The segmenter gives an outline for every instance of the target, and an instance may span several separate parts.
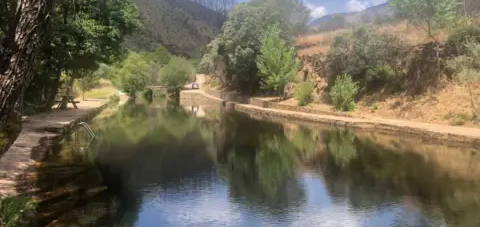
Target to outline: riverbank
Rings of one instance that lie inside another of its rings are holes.
[[[52,147],[62,139],[78,122],[87,120],[92,118],[108,104],[108,99],[83,101],[78,104],[78,109],[71,109],[59,111],[55,110],[48,112],[35,115],[29,117],[23,122],[21,131],[14,143],[10,147],[0,158],[0,198],[4,198],[35,191],[34,186],[29,184],[28,177],[32,177],[37,162],[45,159],[52,151]]]
[[[303,112],[301,107],[288,110],[278,108],[269,102],[256,99],[250,99],[250,103],[246,104],[231,102],[201,90],[187,90],[181,92],[180,99],[195,99],[199,104],[212,102],[221,103],[229,108],[233,108],[237,111],[258,117],[278,117],[290,120],[308,121],[314,123],[328,124],[338,127],[346,127],[359,129],[380,131],[385,133],[406,134],[417,136],[427,140],[435,140],[441,143],[460,143],[476,145],[480,145],[480,129],[427,123],[408,121],[402,120],[367,117],[363,118],[359,118],[335,115],[327,113],[313,113]]]

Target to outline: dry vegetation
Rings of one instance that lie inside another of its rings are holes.
[[[479,123],[473,120],[473,111],[469,94],[465,86],[455,83],[450,80],[441,80],[435,87],[423,93],[413,96],[404,94],[386,95],[380,91],[374,94],[363,97],[358,103],[357,109],[350,114],[364,117],[366,116],[373,117],[394,118],[425,122],[480,127]],[[296,42],[296,46],[298,50],[298,55],[302,57],[318,55],[325,55],[329,51],[331,43],[335,37],[349,31],[347,28],[335,31],[305,35],[298,38]],[[409,46],[417,46],[431,42],[425,32],[405,22],[399,22],[397,23],[383,26],[378,28],[379,32],[395,35],[402,38]],[[316,99],[316,103],[310,104],[310,107],[331,111],[333,110],[324,99]],[[438,38],[440,42],[446,42],[449,33],[445,31],[438,34]],[[472,85],[474,94],[480,95],[480,84]],[[290,100],[283,103],[288,104],[295,105],[296,101]],[[326,75],[314,75],[321,78]],[[305,69],[312,69],[307,64]]]

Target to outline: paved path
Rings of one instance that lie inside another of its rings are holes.
[[[235,103],[235,110],[241,112],[261,116],[284,117],[282,118],[322,123],[343,127],[349,127],[365,129],[372,129],[377,131],[392,132],[406,133],[428,139],[435,139],[439,141],[480,144],[480,129],[445,125],[416,122],[401,120],[377,118],[357,118],[342,116],[337,116],[326,114],[318,114],[295,111],[270,108],[265,108],[249,104],[243,104]],[[182,91],[181,98],[185,98],[197,96],[201,96],[207,99],[218,102],[227,102],[200,90]]]
[[[0,157],[0,198],[17,195],[23,190],[20,185],[25,182],[21,182],[23,176],[35,166],[36,160],[41,160],[43,156],[47,155],[51,148],[51,144],[62,138],[63,134],[76,123],[80,121],[91,117],[106,104],[107,100],[92,100],[88,101],[83,101],[78,104],[78,109],[71,109],[60,111],[52,110],[51,112],[35,115],[30,117],[23,123],[21,132],[18,137],[9,149]]]

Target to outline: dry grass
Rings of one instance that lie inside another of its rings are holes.
[[[333,31],[319,33],[315,34],[305,35],[298,37],[295,44],[298,49],[298,56],[305,56],[319,54],[325,54],[329,51],[331,43],[336,36],[346,33],[351,31],[353,29],[341,29]],[[428,36],[426,32],[415,26],[410,24],[405,21],[395,23],[383,25],[377,28],[379,32],[394,35],[400,38],[408,44],[413,46],[430,42],[433,41]],[[447,40],[448,35],[448,31],[440,31],[436,36],[438,41],[443,42]]]
[[[350,31],[349,29],[340,29],[334,31],[328,32],[324,32],[316,34],[308,35],[301,36],[297,38],[295,45],[299,50],[298,53],[299,56],[312,55],[323,53],[324,54],[329,51],[332,40],[337,36]]]
[[[368,98],[361,101],[354,113],[358,115],[370,115],[387,118],[393,118],[424,122],[437,123],[453,125],[463,125],[467,126],[480,127],[479,123],[474,121],[473,116],[473,110],[469,93],[466,87],[463,85],[447,83],[444,88],[437,91],[414,97],[415,98],[400,96],[386,98],[382,101],[378,101],[373,104],[368,103]],[[480,92],[480,83],[473,86],[475,94]]]
[[[112,81],[101,79],[100,81],[100,85],[97,87],[85,93],[85,98],[86,100],[91,99],[107,99],[116,94],[118,94],[118,89],[113,86],[111,82]],[[81,99],[83,98],[81,92],[77,92],[77,96],[80,100]]]

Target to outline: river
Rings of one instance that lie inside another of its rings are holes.
[[[55,201],[42,204],[41,213],[55,211],[58,215],[53,223],[58,226],[251,226],[480,226],[480,152],[470,147],[446,146],[414,138],[387,135],[270,119],[256,119],[214,106],[181,106],[158,100],[153,103],[143,102],[131,103],[105,111],[90,123],[96,134],[96,139],[91,143],[86,134],[78,132],[66,139],[49,163],[85,163],[89,170],[68,175],[70,185],[106,186],[106,190],[85,199],[65,198],[69,203]],[[58,173],[48,175],[47,188],[59,187],[62,177]]]

